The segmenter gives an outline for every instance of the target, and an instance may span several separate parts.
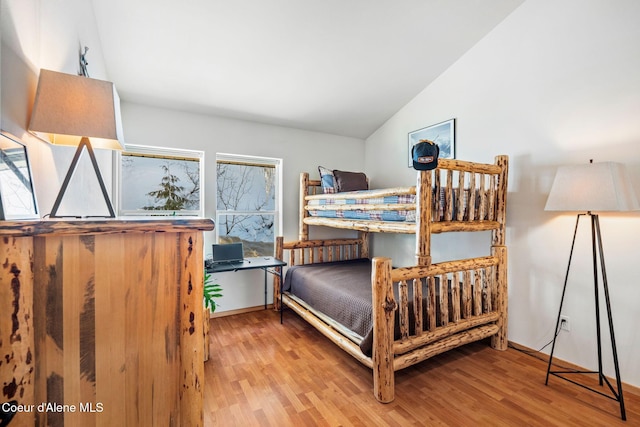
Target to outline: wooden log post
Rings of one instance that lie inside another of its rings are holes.
[[[394,400],[394,356],[393,352],[394,330],[394,315],[397,305],[393,293],[391,277],[391,258],[386,258],[377,257],[373,259],[372,272],[373,312],[373,374],[374,394],[377,400],[383,403],[388,403]]]
[[[359,257],[362,258],[368,258],[369,256],[369,234],[370,233],[361,231],[358,233],[360,241],[359,248]]]
[[[452,170],[446,170],[446,185],[445,189],[446,199],[446,203],[444,213],[444,221],[450,221],[455,218],[453,210],[454,203],[453,180],[453,174]]]
[[[431,231],[430,227],[432,216],[432,175],[431,171],[420,171],[417,175],[416,206],[416,261],[417,265],[421,265],[427,266],[431,264],[430,246],[431,242]],[[437,168],[435,173],[440,173]]]
[[[274,275],[273,280],[273,306],[275,311],[280,311],[281,309],[280,289],[282,285],[279,275]],[[283,260],[283,246],[284,240],[283,236],[276,236],[275,255],[274,253],[276,259]],[[277,267],[281,269],[283,267]],[[279,271],[282,273],[282,270]]]
[[[35,352],[33,328],[33,282],[32,237],[6,237],[0,245],[0,298],[0,405],[6,402],[14,401],[21,405],[27,406],[35,404],[34,391],[34,357]],[[17,412],[12,421],[12,426],[32,426],[35,422],[35,415],[31,412]]]
[[[469,180],[469,185],[467,202],[468,220],[470,222],[475,222],[476,218],[476,205],[475,201],[476,187],[476,172],[468,172]]]
[[[422,335],[424,331],[423,330],[424,321],[423,314],[423,305],[422,279],[415,279],[412,281],[413,289],[413,297],[414,315],[414,326],[415,334],[418,336]]]
[[[180,333],[181,361],[179,378],[181,382],[179,391],[180,405],[180,425],[187,425],[196,427],[204,425],[203,403],[204,397],[204,349],[202,341],[203,331],[203,291],[204,275],[202,251],[196,249],[202,246],[202,233],[194,232],[186,232],[179,235],[180,300]]]
[[[464,203],[461,202],[464,200],[465,184],[465,173],[462,171],[458,171],[458,186],[456,189],[456,198],[459,202],[455,205],[456,213],[456,221],[463,221],[465,212],[465,208]]]
[[[309,215],[308,211],[305,208],[306,202],[305,198],[308,194],[309,178],[309,174],[304,172],[300,174],[299,202],[299,240],[308,240],[309,236],[308,225],[304,223],[304,219]]]
[[[499,328],[499,332],[491,337],[491,347],[498,350],[506,350],[508,345],[508,339],[507,334],[508,330],[507,289],[507,250],[506,246],[494,246],[491,253],[498,258],[499,262],[496,269],[495,286],[496,297],[494,310],[499,314],[499,318],[496,323]]]
[[[496,165],[501,166],[501,171],[498,177],[498,182],[497,207],[496,205],[497,215],[496,220],[500,225],[500,227],[492,231],[492,245],[497,246],[504,246],[506,239],[506,211],[508,172],[508,156],[504,155],[496,156]]]
[[[499,328],[499,332],[491,338],[491,344],[492,348],[500,350],[506,350],[508,345],[507,330],[507,292],[508,288],[507,273],[507,249],[505,245],[506,239],[506,209],[508,174],[508,156],[502,155],[496,157],[496,165],[502,168],[498,178],[497,193],[496,220],[501,226],[492,232],[492,253],[499,258],[499,263],[496,269],[496,300],[495,298],[496,305],[495,310],[499,313],[500,317],[496,323]]]
[[[406,281],[400,281],[399,284],[399,305],[398,310],[399,314],[398,319],[400,330],[401,337],[403,340],[409,338],[409,309],[408,286]]]

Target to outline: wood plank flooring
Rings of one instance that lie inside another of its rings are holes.
[[[372,371],[363,366],[291,312],[286,312],[284,325],[279,324],[279,313],[266,310],[239,315],[211,319],[211,356],[205,367],[205,387],[204,410],[205,426],[533,426],[640,426],[640,391],[632,387],[623,387],[628,421],[620,421],[618,403],[553,377],[545,387],[546,362],[511,348],[504,353],[491,349],[486,342],[474,343],[433,358],[417,365],[396,373],[396,400],[389,404],[378,403],[372,394]]]

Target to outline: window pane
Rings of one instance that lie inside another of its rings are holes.
[[[275,168],[271,166],[262,166],[217,162],[217,211],[275,211]]]
[[[275,215],[271,214],[255,215],[230,215],[219,213],[216,226],[218,229],[220,243],[243,242],[244,254],[245,257],[263,256],[273,256],[274,252],[274,225]]]
[[[200,159],[172,158],[169,154],[165,157],[124,153],[122,157],[122,180],[121,211],[156,211],[160,210],[169,211],[196,210],[200,209]]]

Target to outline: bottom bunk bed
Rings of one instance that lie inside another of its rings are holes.
[[[277,239],[275,256],[288,262],[289,268],[283,284],[274,279],[276,308],[282,310],[286,305],[359,361],[373,370],[374,395],[381,402],[391,402],[394,398],[394,372],[461,345],[490,337],[492,348],[503,350],[507,348],[506,327],[507,323],[506,258],[506,246],[493,246],[490,256],[412,267],[392,268],[390,258],[368,258],[366,232],[356,239],[310,240],[284,243],[281,236]]]

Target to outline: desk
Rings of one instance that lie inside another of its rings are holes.
[[[278,276],[282,283],[282,269],[277,267],[283,267],[287,265],[287,263],[273,257],[251,257],[249,258],[245,258],[242,262],[222,263],[208,266],[205,271],[210,274],[224,272],[233,272],[245,270],[258,269],[264,270],[264,307],[267,308],[267,272]]]

